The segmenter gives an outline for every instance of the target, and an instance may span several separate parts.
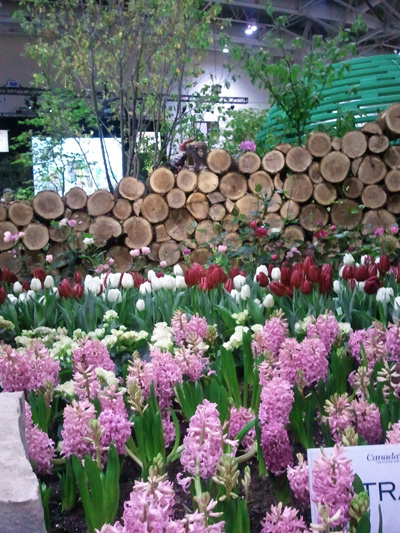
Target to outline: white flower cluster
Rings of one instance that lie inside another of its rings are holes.
[[[168,326],[166,322],[159,322],[155,324],[152,334],[150,342],[150,348],[153,349],[158,348],[162,350],[169,351],[173,346],[173,332],[172,328]]]

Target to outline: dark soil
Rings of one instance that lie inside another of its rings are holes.
[[[43,477],[43,481],[52,489],[49,505],[51,525],[51,531],[61,533],[86,533],[86,524],[82,506],[79,500],[73,510],[65,513],[61,512],[61,486],[57,475]],[[258,461],[254,460],[249,463],[251,470],[251,482],[248,503],[252,533],[259,533],[261,529],[260,523],[270,506],[277,503],[272,487],[271,481],[268,476],[258,476]],[[135,480],[139,479],[140,472],[134,463],[129,459],[125,459],[121,470],[120,485],[120,502],[117,519],[121,519],[123,512],[123,503],[128,500]],[[175,483],[177,518],[182,518],[188,508],[192,508],[191,496],[184,493],[181,486],[175,482],[176,474],[181,472],[181,466],[178,460],[168,468],[168,478]]]

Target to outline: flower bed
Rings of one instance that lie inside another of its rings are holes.
[[[400,442],[400,382],[399,271],[386,256],[359,258],[359,265],[349,253],[338,270],[328,263],[318,267],[312,258],[281,265],[259,265],[251,277],[237,267],[228,272],[218,265],[182,267],[148,272],[146,279],[135,273],[107,273],[83,278],[79,272],[55,286],[53,277],[37,268],[31,281],[20,282],[8,271],[2,272],[0,333],[4,342],[0,350],[0,380],[4,391],[24,390],[27,398],[26,417],[30,459],[43,482],[55,487],[56,474],[60,476],[61,489],[56,489],[67,517],[83,510],[88,531],[117,532],[282,532],[347,530],[365,532],[369,500],[344,453],[344,446]],[[319,504],[320,525],[310,526],[307,448],[335,446],[316,462],[312,473],[315,502]],[[54,529],[55,512],[47,516]],[[42,484],[44,502],[50,495]],[[123,482],[128,471],[131,477],[129,483]]]

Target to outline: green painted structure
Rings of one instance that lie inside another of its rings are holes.
[[[336,122],[339,107],[344,112],[351,111],[355,118],[356,128],[360,128],[367,122],[375,121],[379,111],[383,111],[392,104],[400,101],[400,55],[394,54],[358,58],[347,61],[350,66],[350,70],[344,72],[342,79],[335,80],[330,87],[325,88],[322,92],[323,98],[319,107],[312,112],[311,119],[306,127],[307,134],[316,129],[316,125],[323,124],[329,125]],[[272,133],[278,138],[282,138],[286,142],[295,142],[294,135],[283,135],[282,113],[274,105],[269,112],[264,126],[255,139],[263,140],[268,133]],[[342,63],[338,63],[333,67],[338,68]],[[352,93],[352,88],[357,88],[357,91]]]

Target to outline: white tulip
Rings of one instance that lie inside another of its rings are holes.
[[[240,292],[240,298],[245,301],[246,300],[250,297],[250,286],[246,284],[247,285],[243,285]]]
[[[176,288],[183,289],[187,288],[187,287],[184,276],[182,275],[183,276],[177,275],[175,279],[176,284]]]
[[[121,282],[121,286],[126,289],[128,288],[132,288],[134,285],[134,281],[133,276],[127,273],[125,273],[122,275]]]
[[[22,284],[18,281],[13,284],[13,291],[15,294],[19,294],[22,293],[23,289]]]
[[[38,291],[42,289],[42,285],[41,281],[37,278],[33,278],[31,281],[30,285],[30,289],[34,291]]]
[[[382,287],[378,289],[376,296],[376,300],[379,302],[384,303],[388,303],[394,295],[393,289],[390,287],[388,288]]]
[[[174,275],[177,276],[183,276],[184,274],[183,270],[179,264],[176,264],[173,268]]]
[[[358,288],[360,291],[364,291],[365,283],[366,283],[365,281],[359,282],[356,281],[356,284]]]
[[[156,278],[156,274],[154,270],[149,270],[147,274],[147,277],[150,282],[151,282],[151,281],[155,276]]]
[[[230,294],[231,297],[235,299],[238,304],[240,301],[240,293],[235,289],[233,289]]]
[[[143,299],[139,299],[136,304],[136,307],[138,311],[144,311],[145,307],[145,303]]]
[[[257,268],[253,279],[255,283],[257,281],[256,277],[257,279],[258,274],[263,273],[268,277],[269,276],[268,272],[268,268],[264,265],[261,265],[257,267]]]
[[[280,281],[281,277],[281,271],[279,267],[274,267],[271,272],[271,276],[272,280],[276,281]]]
[[[161,279],[154,276],[151,280],[151,284],[152,290],[157,291],[161,289],[162,289],[163,285]]]
[[[88,237],[83,239],[83,243],[88,246],[93,244],[94,243],[94,239]]]
[[[36,295],[34,290],[30,289],[32,290],[28,290],[26,294],[27,294],[27,299],[31,299],[35,298]]]
[[[8,294],[8,296],[7,297],[12,304],[15,305],[15,303],[19,300],[12,294]]]
[[[242,286],[246,283],[246,279],[245,277],[241,275],[238,275],[233,278],[233,280],[234,288],[238,291],[240,290]]]
[[[116,288],[112,288],[111,290],[110,288],[107,294],[107,298],[110,303],[119,302],[123,301],[122,300],[122,298],[120,290]]]
[[[163,288],[164,288],[168,290],[172,290],[176,288],[176,281],[174,277],[170,275],[166,275],[162,278],[160,278]]]
[[[336,279],[333,283],[333,289],[336,294],[339,294],[340,292],[341,285],[339,281],[337,280]]]
[[[264,299],[263,302],[263,306],[266,308],[272,308],[274,305],[274,299],[272,294],[267,294]]]
[[[111,273],[107,278],[107,286],[113,288],[117,288],[119,285],[120,280],[121,276],[119,273]]]
[[[400,296],[399,296],[394,299],[394,309],[396,312],[400,312]],[[10,298],[10,294],[8,297]]]
[[[48,275],[47,275],[44,281],[44,287],[48,289],[54,287],[54,278],[52,276]]]
[[[348,253],[347,253],[344,255],[343,262],[345,265],[353,265],[355,261],[355,260],[352,254]]]
[[[140,294],[144,295],[147,293],[151,293],[152,291],[152,287],[150,282],[146,281],[140,285],[139,290]]]

